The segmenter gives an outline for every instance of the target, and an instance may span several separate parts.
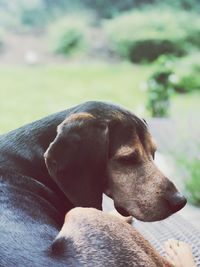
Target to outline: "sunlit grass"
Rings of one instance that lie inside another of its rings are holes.
[[[96,64],[84,64],[61,65],[26,67],[0,67],[0,133],[10,130],[54,112],[59,111],[88,100],[100,100],[112,102],[122,105],[132,110],[139,115],[148,116],[145,110],[146,100],[146,92],[141,89],[141,83],[147,80],[152,70],[152,67],[132,65],[127,63],[121,64],[110,64],[104,63]],[[200,94],[193,95],[178,95],[173,98],[172,107],[172,115],[185,114],[191,109],[199,110]]]

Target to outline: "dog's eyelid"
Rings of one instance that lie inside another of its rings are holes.
[[[134,153],[135,153],[135,148],[133,147],[127,146],[123,146],[119,148],[116,152],[114,157],[117,159],[117,158],[121,158],[128,157]]]
[[[139,160],[139,154],[137,150],[132,150],[132,152],[127,154],[123,154],[119,155],[121,154],[115,156],[115,160],[116,160],[123,163],[129,163],[138,162]]]
[[[119,163],[127,165],[127,164],[130,165],[135,164],[140,162],[140,160],[137,154],[138,153],[132,153],[132,154],[125,156],[117,158],[117,160]]]

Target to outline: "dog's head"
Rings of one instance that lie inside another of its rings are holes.
[[[57,128],[57,135],[54,141],[50,145],[45,154],[45,159],[46,165],[51,176],[70,200],[76,206],[102,208],[102,194],[105,193],[113,199],[116,209],[123,215],[132,215],[137,218],[144,221],[152,221],[164,219],[182,208],[186,203],[185,198],[179,193],[174,185],[156,166],[154,162],[154,156],[156,149],[155,144],[150,134],[146,123],[138,118],[133,114],[125,110],[115,106],[101,103],[100,108],[93,105],[82,112],[75,113],[66,118]]]

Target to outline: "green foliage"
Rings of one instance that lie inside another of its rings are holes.
[[[0,53],[3,49],[4,45],[3,40],[2,41],[0,37]]]
[[[131,9],[135,6],[135,1],[133,0],[122,0],[124,1],[118,0],[83,0],[84,4],[89,8],[93,9],[99,17],[108,18],[110,18],[119,14],[120,12]]]
[[[54,52],[66,55],[73,54],[71,53],[75,52],[86,49],[87,43],[87,31],[89,22],[88,22],[86,18],[82,16],[82,20],[80,17],[76,16],[70,16],[61,19],[49,27],[49,38],[51,45],[52,43],[52,48]]]
[[[159,40],[161,39],[148,39],[146,40],[140,40],[133,42],[133,43],[129,48],[128,54],[128,58],[133,62],[143,62],[148,61],[150,62],[156,60],[160,55],[167,54],[172,54],[176,56],[182,56],[186,53],[181,45],[179,45],[179,41],[174,41],[165,39]]]
[[[172,54],[176,56],[181,56],[190,50],[194,46],[199,46],[200,38],[199,39],[200,21],[198,14],[175,10],[175,11],[168,9],[144,9],[143,11],[139,10],[126,13],[104,23],[104,26],[110,41],[111,47],[117,54],[134,62],[149,61],[155,60],[155,59],[164,54]],[[157,15],[161,13],[161,17]]]
[[[176,92],[181,93],[186,93],[199,90],[200,92],[200,78],[199,74],[200,68],[200,53],[196,53],[183,58],[178,60],[172,57],[165,56],[161,56],[155,63],[155,69],[150,77],[147,82],[147,109],[153,117],[163,117],[168,115],[170,104],[170,99],[172,95]]]
[[[85,9],[90,10],[95,13],[98,17],[98,19],[105,18],[110,18],[118,16],[122,12],[147,6],[155,7],[159,6],[170,7],[174,10],[182,9],[187,10],[193,10],[197,12],[200,10],[200,4],[199,0],[168,0],[164,1],[158,0],[94,0],[55,0],[16,0],[14,1],[0,0],[0,8],[3,12],[2,13],[0,9],[0,21],[1,25],[5,23],[6,27],[10,27],[12,23],[13,29],[16,29],[16,25],[20,30],[31,30],[32,28],[43,27],[47,25],[53,19],[57,18],[64,15],[64,14],[68,14],[72,11],[81,11]],[[13,13],[15,15],[13,18]],[[17,22],[17,24],[13,22]]]
[[[196,90],[200,90],[200,79],[199,74],[194,72],[192,72],[182,75],[181,76],[178,81],[174,86],[176,91],[181,93],[185,93],[190,92]]]
[[[189,173],[189,178],[186,183],[186,189],[188,193],[188,196],[191,202],[195,204],[200,206],[200,168],[200,159],[194,159],[184,163],[187,168]]]
[[[83,37],[83,36],[82,32],[78,29],[74,27],[75,28],[71,28],[65,29],[65,31],[60,37],[58,41],[58,43],[55,49],[55,52],[67,55],[68,54],[75,50],[75,49],[79,48],[81,43],[82,43]]]
[[[179,169],[186,178],[185,181],[185,188],[187,197],[189,201],[190,202],[196,205],[200,206],[200,178],[199,180],[200,174],[200,157],[197,155],[199,154],[187,156],[185,152],[183,158],[182,154],[178,155],[176,159],[177,165]],[[198,144],[195,145],[198,146]]]
[[[174,90],[173,85],[171,81],[171,77],[173,76],[173,72],[171,66],[171,62],[164,57],[163,57],[161,58],[160,58],[158,63],[157,68],[153,74],[152,74],[147,83],[147,88],[148,92],[147,97],[147,108],[150,113],[153,117],[166,117],[168,114],[168,112],[170,104],[170,97]]]
[[[4,36],[2,32],[0,30],[0,52],[3,50],[4,46],[4,37],[2,36]]]
[[[31,8],[25,8],[21,10],[20,15],[20,21],[21,25],[22,25],[27,28],[43,27],[47,22],[48,21],[48,17],[44,10],[39,7],[35,7]]]
[[[193,53],[188,56],[178,61],[175,65],[175,70],[177,78],[175,84],[174,82],[174,87],[177,92],[185,93],[190,92],[196,90],[200,90],[200,74],[199,76],[200,70],[200,53]]]

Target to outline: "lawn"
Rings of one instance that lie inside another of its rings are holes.
[[[119,64],[110,64],[104,63],[96,64],[92,64],[80,64],[62,65],[23,67],[1,67],[0,70],[0,134],[10,130],[54,112],[58,111],[88,100],[99,100],[110,101],[125,106],[134,111],[139,115],[148,116],[145,110],[146,92],[141,89],[141,83],[145,81],[152,71],[152,67],[133,65],[127,63]],[[172,112],[178,116],[184,112],[191,108],[195,108],[199,111],[199,105],[200,93],[194,96],[190,95],[182,96],[175,96],[172,105]]]

